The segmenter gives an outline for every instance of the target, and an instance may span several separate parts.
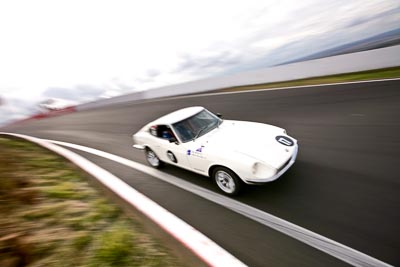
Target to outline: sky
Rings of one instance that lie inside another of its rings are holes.
[[[52,97],[75,101],[79,103],[107,97],[205,78],[268,67],[350,42],[362,39],[400,27],[400,0],[339,0],[335,1],[317,0],[262,0],[177,1],[93,0],[40,1],[0,0],[0,123],[22,118],[37,111],[37,103]]]

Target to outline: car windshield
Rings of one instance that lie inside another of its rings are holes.
[[[172,125],[175,131],[181,140],[183,142],[187,142],[195,139],[207,133],[221,124],[222,120],[207,110],[203,110],[195,115]]]

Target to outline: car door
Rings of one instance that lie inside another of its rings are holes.
[[[210,157],[208,149],[207,144],[199,140],[195,140],[197,141],[188,142],[187,145],[186,152],[189,163],[194,172],[199,172],[205,174],[209,173],[208,172],[208,167],[210,164]]]
[[[157,131],[153,136],[157,139],[154,143],[154,147],[153,149],[157,156],[163,161],[169,164],[176,165],[187,169],[191,169],[191,167],[187,157],[187,150],[185,145],[181,143],[177,142],[170,142],[170,137],[165,137],[162,132],[159,132],[159,129],[170,129],[169,126],[163,125],[157,125],[159,126],[154,126]]]
[[[179,166],[187,169],[191,169],[191,166],[187,156],[187,152],[186,145],[181,143],[182,144],[172,142],[172,143],[167,140],[165,140],[165,141],[160,148],[160,152],[163,156],[162,160],[167,163]]]

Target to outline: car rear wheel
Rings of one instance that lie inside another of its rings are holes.
[[[146,154],[146,159],[149,164],[153,167],[155,168],[159,168],[162,167],[163,163],[158,157],[155,153],[155,152],[150,149],[151,148],[146,148],[145,152]]]
[[[212,176],[216,184],[225,194],[230,195],[237,195],[241,189],[242,183],[239,177],[232,171],[226,168],[222,167],[216,167],[213,171]]]

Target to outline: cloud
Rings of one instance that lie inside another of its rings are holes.
[[[400,7],[393,7],[392,9],[386,10],[382,12],[378,12],[373,14],[365,14],[367,15],[361,17],[357,17],[348,21],[349,22],[344,25],[343,24],[343,29],[347,29],[352,27],[361,26],[359,25],[377,24],[390,23],[390,21],[393,21],[394,26],[396,26],[396,20],[397,22],[397,27],[398,25],[398,21],[400,18]]]
[[[224,50],[223,51],[215,52],[207,54],[197,56],[188,54],[181,57],[181,62],[179,66],[173,72],[188,72],[194,74],[204,73],[204,72],[208,73],[212,71],[217,73],[235,65],[239,65],[242,61],[241,55],[234,51]]]
[[[77,85],[74,87],[68,88],[54,87],[46,89],[42,94],[42,98],[57,98],[82,102],[86,101],[90,101],[98,98],[108,90],[101,88],[95,87],[91,85]]]
[[[248,29],[246,34],[235,40],[215,43],[195,54],[189,53],[180,57],[179,64],[174,71],[183,73],[194,74],[196,78],[201,78],[235,73],[273,66],[347,43],[362,39],[397,28],[400,11],[399,2],[391,1],[372,1],[367,4],[362,1],[356,1],[350,2],[342,0],[333,2],[319,1],[305,1],[288,8],[284,5],[293,4],[289,1],[282,1],[282,6],[289,10],[286,15],[286,19],[281,19],[271,24],[269,18],[280,12],[279,6],[275,2],[249,14],[243,23]]]
[[[154,69],[148,69],[146,73],[148,77],[154,78],[160,75],[161,71],[160,73],[160,70]]]
[[[397,28],[400,17],[400,2],[396,0],[339,0],[335,1],[315,0],[281,0],[237,2],[233,1],[204,1],[197,3],[189,3],[170,0],[157,2],[158,9],[154,9],[154,3],[145,1],[87,2],[77,4],[71,0],[56,5],[53,1],[33,3],[23,10],[15,2],[0,3],[0,30],[2,34],[2,48],[0,52],[0,92],[14,101],[21,99],[21,103],[13,102],[14,109],[0,110],[0,120],[15,113],[26,114],[28,102],[32,105],[44,98],[59,98],[81,102],[194,80],[268,67]]]
[[[15,120],[22,119],[30,115],[37,113],[40,109],[35,104],[28,100],[25,100],[13,98],[4,98],[3,96],[2,101],[2,105],[0,105],[0,126],[8,123]]]

